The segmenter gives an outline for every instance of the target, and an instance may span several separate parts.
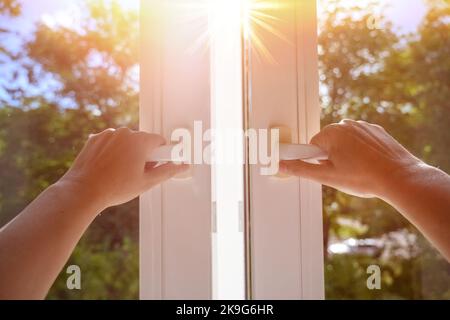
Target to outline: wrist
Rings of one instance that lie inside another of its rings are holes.
[[[382,184],[382,189],[378,197],[381,199],[390,203],[395,203],[399,199],[409,195],[415,190],[415,186],[419,185],[423,178],[431,174],[437,169],[424,163],[421,161],[417,161],[417,162],[402,166],[396,169],[391,171]]]
[[[60,195],[69,199],[74,199],[78,205],[84,208],[89,209],[87,211],[95,215],[107,208],[107,206],[103,200],[101,191],[94,188],[88,184],[78,180],[63,177],[52,186]]]

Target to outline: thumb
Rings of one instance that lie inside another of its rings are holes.
[[[325,162],[320,164],[314,164],[298,160],[293,161],[280,161],[279,169],[281,173],[283,173],[308,179],[324,184],[330,175],[331,173],[332,166],[329,162]]]

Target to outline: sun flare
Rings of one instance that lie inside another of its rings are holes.
[[[210,37],[216,37],[219,33],[223,35],[223,31],[227,29],[232,30],[236,28],[240,29],[241,35],[246,42],[253,48],[257,55],[271,62],[275,62],[267,47],[264,43],[264,39],[257,30],[266,31],[287,42],[288,40],[275,26],[274,22],[279,19],[270,13],[276,10],[279,10],[284,6],[279,3],[273,1],[257,0],[209,0],[210,24]]]
[[[191,13],[186,19],[185,23],[191,23],[200,17],[208,16],[208,26],[193,42],[189,51],[203,50],[209,47],[212,42],[219,41],[224,37],[231,36],[236,36],[236,30],[238,30],[240,36],[254,51],[260,57],[271,62],[275,62],[264,41],[263,33],[269,33],[279,38],[284,41],[288,41],[285,35],[276,28],[275,24],[279,19],[274,14],[275,11],[285,8],[286,4],[268,0],[205,0],[201,1],[197,0],[192,0],[178,5],[184,8],[189,7]]]

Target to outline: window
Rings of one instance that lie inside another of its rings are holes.
[[[191,178],[171,180],[141,197],[140,234],[140,281],[141,299],[179,299],[183,298],[200,299],[209,299],[212,295],[212,229],[211,170],[209,165],[194,165]],[[208,15],[199,10],[200,14],[195,23],[188,23],[192,8],[183,6],[182,1],[142,1],[143,59],[141,63],[141,129],[160,133],[170,140],[171,134],[176,128],[185,128],[194,131],[194,122],[200,121],[206,130],[210,127],[210,60],[203,48],[191,47],[207,28]],[[200,129],[200,149],[203,150],[203,130]]]
[[[188,6],[182,1],[142,3],[143,60],[141,64],[141,129],[161,133],[169,140],[174,130],[183,128],[192,133],[196,144],[200,132],[199,148],[205,149],[203,130],[213,129],[218,134],[212,138],[214,159],[220,158],[220,154],[237,154],[237,162],[195,165],[190,177],[171,181],[141,197],[141,278],[141,299],[217,298],[323,298],[323,265],[320,185],[292,178],[283,179],[261,175],[260,166],[248,163],[250,138],[235,140],[230,147],[217,136],[229,129],[267,129],[281,125],[289,127],[293,143],[306,142],[319,128],[316,26],[315,4],[309,1],[281,1],[268,5],[262,2],[230,1],[191,1]]]

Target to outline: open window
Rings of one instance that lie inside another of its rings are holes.
[[[321,189],[319,185],[298,179],[261,175],[261,165],[249,162],[249,136],[244,134],[229,146],[216,136],[206,138],[202,130],[215,129],[219,132],[234,128],[246,133],[248,129],[270,129],[276,125],[288,128],[291,143],[306,143],[320,128],[320,112],[318,101],[317,42],[315,3],[310,1],[278,1],[269,3],[261,1],[142,1],[141,129],[163,134],[169,141],[174,129],[184,128],[192,132],[198,147],[204,149],[209,138],[214,146],[212,150],[213,158],[219,158],[221,153],[236,153],[235,163],[194,164],[190,177],[171,180],[141,197],[140,218],[141,256],[140,273],[141,299],[250,298],[258,299],[283,298],[291,299],[323,298],[323,275]]]

